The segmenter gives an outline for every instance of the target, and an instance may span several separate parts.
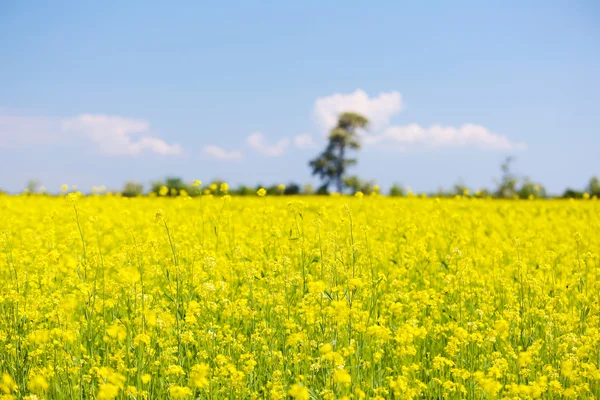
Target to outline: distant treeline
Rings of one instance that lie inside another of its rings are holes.
[[[143,185],[137,182],[130,182],[126,183],[121,193],[124,197],[132,197],[146,195],[177,196],[182,194],[192,196],[204,195],[208,194],[219,195],[255,196],[259,189],[264,188],[269,195],[328,195],[334,193],[323,187],[316,189],[310,184],[299,185],[293,182],[289,184],[245,186],[232,187],[220,180],[215,180],[207,184],[196,185],[186,183],[181,179],[172,177],[152,183],[148,191],[144,191]],[[454,187],[448,190],[440,189],[434,192],[425,193],[427,197],[448,197],[463,196],[503,198],[509,199],[514,198],[526,199],[531,198],[571,198],[600,197],[600,179],[592,176],[587,187],[580,190],[568,189],[560,196],[549,196],[543,185],[536,183],[527,177],[521,180],[512,178],[502,180],[494,190],[485,189],[474,191],[461,183],[457,183]],[[413,193],[409,188],[399,184],[394,184],[387,192],[382,192],[374,180],[362,180],[356,177],[345,178],[344,193],[352,195],[358,192],[368,195],[374,193],[397,197],[421,195],[424,193]]]
[[[217,195],[226,193],[240,196],[255,195],[259,189],[265,188],[270,195],[324,195],[331,194],[328,187],[333,186],[334,180],[326,180],[326,183],[315,189],[311,184],[300,185],[292,182],[285,185],[281,184],[268,186],[263,185],[249,186],[242,185],[235,188],[220,180],[215,180],[206,185],[196,180],[192,184],[185,183],[181,178],[171,177],[161,181],[153,182],[148,192],[146,193],[142,184],[133,181],[126,183],[122,192],[123,196],[131,197],[151,193],[166,196],[174,196],[185,194],[192,196],[207,194]],[[567,189],[561,196],[549,196],[544,186],[527,177],[519,177],[511,171],[511,166],[514,160],[509,156],[501,166],[501,178],[497,180],[495,189],[484,189],[473,191],[462,183],[458,183],[448,190],[440,189],[436,192],[424,194],[429,197],[442,197],[471,196],[485,198],[489,197],[511,199],[547,198],[551,197],[572,198],[600,197],[600,180],[596,175],[589,180],[587,187],[580,189]],[[387,193],[382,193],[375,180],[365,180],[355,176],[342,176],[339,182],[335,185],[337,189],[351,195],[361,192],[365,195],[375,193],[398,197],[418,195],[408,188],[400,184],[393,184]]]
[[[344,194],[354,195],[358,192],[368,195],[374,193],[397,197],[423,195],[430,197],[447,197],[464,196],[486,198],[522,199],[535,198],[587,198],[600,197],[600,180],[597,176],[591,177],[586,187],[579,189],[568,188],[560,195],[549,195],[543,185],[526,177],[520,178],[511,172],[510,167],[513,158],[508,158],[501,168],[502,174],[494,189],[483,189],[474,191],[462,183],[457,183],[449,190],[441,189],[434,192],[424,193],[413,193],[409,188],[399,184],[395,184],[385,193],[381,191],[375,180],[365,180],[355,176],[344,177],[336,188],[341,188]],[[221,180],[214,180],[209,183],[204,183],[197,181],[189,183],[178,177],[169,177],[163,180],[155,181],[146,189],[143,184],[135,181],[128,181],[119,193],[125,197],[150,196],[182,196],[221,195],[252,196],[256,195],[259,189],[266,189],[268,195],[326,195],[336,193],[329,190],[329,184],[323,185],[317,188],[310,184],[301,185],[293,182],[285,184],[248,186],[244,185],[233,187]],[[32,194],[40,194],[45,193],[45,189],[36,181],[30,181],[24,192]],[[93,187],[92,193],[105,193],[105,188]],[[78,190],[74,187],[68,188],[65,184],[62,189],[63,192]]]
[[[399,184],[394,184],[388,191],[382,192],[374,180],[362,180],[357,177],[353,176],[344,180],[344,193],[353,195],[359,192],[368,195],[375,193],[394,197],[415,196],[439,197],[444,198],[462,196],[485,198],[489,197],[510,199],[547,198],[571,198],[578,199],[585,198],[600,197],[600,179],[595,176],[590,179],[588,185],[582,189],[567,189],[560,195],[548,195],[543,185],[537,183],[528,178],[518,179],[511,176],[504,177],[493,190],[485,189],[473,191],[462,183],[457,183],[450,190],[439,189],[433,192],[423,193],[413,193],[409,188]],[[315,188],[310,184],[301,185],[293,182],[287,184],[246,186],[242,185],[233,188],[222,180],[214,180],[207,184],[202,184],[198,182],[187,183],[183,179],[175,177],[170,177],[153,183],[146,189],[143,184],[135,181],[130,181],[126,183],[121,191],[112,193],[118,193],[124,197],[153,196],[187,196],[216,195],[255,196],[260,188],[266,189],[268,195],[329,195],[337,192],[328,191],[326,187]],[[24,193],[35,194],[46,194],[45,189],[34,182],[30,182]],[[105,192],[105,188],[94,187],[91,192],[98,194]],[[62,191],[73,191],[77,188],[66,188]]]

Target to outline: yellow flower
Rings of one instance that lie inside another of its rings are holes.
[[[331,344],[327,343],[325,344],[324,344],[320,347],[319,351],[321,355],[325,355],[333,351],[333,348]]]
[[[185,371],[183,369],[180,365],[169,365],[166,370],[165,373],[167,375],[185,375]]]
[[[505,338],[508,336],[510,325],[506,320],[500,319],[502,320],[499,320],[495,321],[494,326],[495,331],[501,336],[499,337]]]
[[[350,289],[357,289],[362,288],[365,284],[365,283],[362,279],[358,278],[352,278],[348,280],[348,285]]]
[[[194,180],[192,184],[193,187],[197,187],[201,185],[203,183],[199,180]]]
[[[155,213],[154,218],[156,222],[162,222],[164,219],[166,215],[165,211],[162,209],[158,209]]]
[[[263,197],[266,196],[267,192],[266,189],[262,188],[261,188],[257,190],[257,194],[259,197]]]
[[[72,192],[66,195],[66,199],[69,204],[75,204],[79,198],[80,197],[78,193],[74,192]]]
[[[208,373],[209,369],[207,364],[203,363],[192,366],[191,371],[189,377],[191,385],[195,387],[201,388],[206,386],[209,384]]]
[[[137,268],[132,266],[130,267],[122,268],[121,275],[122,282],[132,284],[136,283],[139,281],[141,277],[139,272]]]
[[[563,390],[562,385],[558,380],[551,380],[548,385],[551,393],[562,394]]]
[[[101,385],[100,386],[98,394],[98,399],[101,400],[111,400],[117,397],[119,393],[119,387],[111,383],[105,383]]]
[[[166,186],[162,186],[159,190],[158,194],[161,196],[167,196],[165,195],[169,194],[169,188]]]
[[[561,364],[561,375],[565,377],[570,378],[574,377],[574,373],[573,368],[574,370],[574,364],[572,360],[568,359],[569,360],[564,360]]]
[[[12,392],[17,390],[18,387],[16,383],[12,377],[7,373],[3,373],[2,376],[2,380],[0,383],[0,389],[3,393],[7,394],[11,394]]]
[[[108,336],[119,341],[124,341],[127,335],[127,332],[124,326],[118,323],[113,323],[108,329],[107,327],[107,332]]]
[[[482,371],[478,371],[474,373],[475,379],[486,393],[491,396],[496,396],[503,386],[501,383],[492,378],[485,377]]]
[[[193,393],[190,388],[186,387],[177,386],[174,386],[170,387],[169,392],[172,398],[177,399],[182,399],[191,396]]]
[[[33,392],[44,392],[48,390],[49,386],[48,382],[47,382],[46,378],[40,375],[35,375],[29,379],[28,386],[29,390]]]
[[[144,344],[149,345],[151,341],[151,339],[149,335],[142,333],[135,336],[133,343],[134,347],[136,347],[140,345],[140,344]]]
[[[351,377],[349,373],[344,369],[336,369],[333,376],[333,379],[335,383],[344,384],[350,384],[351,382]]]
[[[533,359],[532,354],[528,351],[526,352],[522,352],[520,353],[518,358],[518,362],[521,367],[525,367],[533,361]]]
[[[298,384],[293,384],[290,388],[288,392],[289,396],[296,400],[309,400],[310,398],[309,392],[307,388]]]
[[[600,244],[597,201],[535,199],[531,201],[493,200],[486,195],[440,199],[368,196],[350,201],[348,196],[304,196],[291,202],[274,188],[268,200],[255,195],[232,198],[217,187],[210,195],[196,200],[155,196],[127,197],[73,194],[75,208],[63,199],[72,189],[58,196],[0,195],[0,265],[0,373],[0,400],[66,398],[75,392],[94,399],[214,398],[325,399],[515,398],[587,398],[600,391],[600,369],[595,362],[598,348],[597,299],[600,283],[596,278]],[[13,361],[26,356],[28,367],[22,372]]]
[[[220,184],[220,191],[223,192],[227,192],[229,189],[229,185],[226,183],[224,182]]]

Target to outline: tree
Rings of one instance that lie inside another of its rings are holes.
[[[299,185],[293,182],[292,182],[285,186],[284,193],[286,195],[296,195],[300,194],[301,189]]]
[[[562,196],[564,198],[570,198],[579,199],[583,198],[584,194],[584,192],[583,192],[569,188],[567,188],[564,192]]]
[[[35,180],[30,180],[27,182],[27,186],[26,190],[30,193],[32,194],[37,193],[40,187],[40,185],[39,181]]]
[[[352,175],[354,176],[349,176],[344,178],[343,181],[345,187],[351,190],[351,194],[357,193],[356,192],[360,191],[361,183],[361,181],[358,176]]]
[[[151,187],[151,191],[158,194],[161,192],[161,188],[166,187],[168,191],[163,195],[172,196],[176,196],[180,193],[183,188],[188,194],[192,192],[189,185],[185,184],[181,178],[175,177],[167,177],[165,181],[158,181],[152,182]]]
[[[525,178],[520,188],[517,193],[521,199],[526,199],[531,197],[546,198],[547,196],[546,189],[540,184],[536,183],[529,178]]]
[[[127,197],[133,197],[140,196],[143,192],[143,184],[133,181],[130,181],[126,182],[122,191],[122,196]]]
[[[342,193],[344,186],[343,178],[346,172],[347,168],[357,163],[356,159],[346,158],[346,150],[350,149],[355,150],[360,149],[360,143],[358,139],[358,130],[366,128],[369,122],[367,118],[355,113],[346,112],[340,115],[338,121],[337,126],[332,129],[328,139],[328,144],[324,151],[314,159],[309,162],[313,175],[318,175],[321,180],[324,181],[323,185],[319,188],[318,192],[326,192],[330,184],[335,184],[338,192]]]
[[[454,186],[452,196],[457,196],[455,195],[461,196],[465,195],[469,193],[469,189],[468,188],[462,179],[460,179]]]
[[[368,181],[363,180],[356,176],[350,176],[343,179],[344,185],[351,190],[351,193],[354,194],[359,191],[365,194],[369,194],[373,193],[375,188],[376,184],[374,180]]]
[[[600,179],[596,176],[595,176],[590,179],[587,189],[586,189],[588,193],[592,196],[597,195],[595,196],[600,196]]]
[[[315,191],[313,187],[310,183],[308,183],[304,185],[302,189],[302,193],[308,195],[312,195],[316,192]]]
[[[398,183],[394,183],[390,189],[389,194],[389,196],[396,197],[403,197],[407,194],[403,186]]]
[[[248,196],[255,195],[257,190],[253,188],[245,185],[241,185],[236,189],[231,192],[235,194],[242,196]]]
[[[517,179],[515,175],[511,171],[510,166],[514,159],[513,157],[508,157],[505,162],[501,166],[502,174],[502,178],[499,184],[496,192],[496,196],[502,198],[509,198],[513,197],[516,193]]]

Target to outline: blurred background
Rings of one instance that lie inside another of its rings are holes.
[[[343,111],[364,116],[370,123],[355,132],[361,147],[347,152],[357,163],[346,170],[343,191],[379,185],[383,193],[395,187],[420,192],[500,191],[508,179],[515,179],[514,193],[526,186],[533,191],[561,195],[570,188],[578,193],[591,190],[591,177],[600,174],[598,158],[600,143],[600,3],[594,1],[404,2],[387,1],[221,2],[128,2],[4,1],[0,3],[0,189],[8,192],[39,191],[60,192],[61,184],[77,185],[80,190],[122,190],[128,180],[144,192],[165,184],[167,177],[188,184],[195,180],[228,182],[231,187],[284,184],[316,191],[324,182],[308,163],[323,153]]]

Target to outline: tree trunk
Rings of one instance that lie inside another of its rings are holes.
[[[338,167],[336,172],[337,184],[337,188],[340,195],[343,191],[343,183],[342,179],[344,167],[345,148],[344,144],[340,145],[340,152],[338,162]]]

